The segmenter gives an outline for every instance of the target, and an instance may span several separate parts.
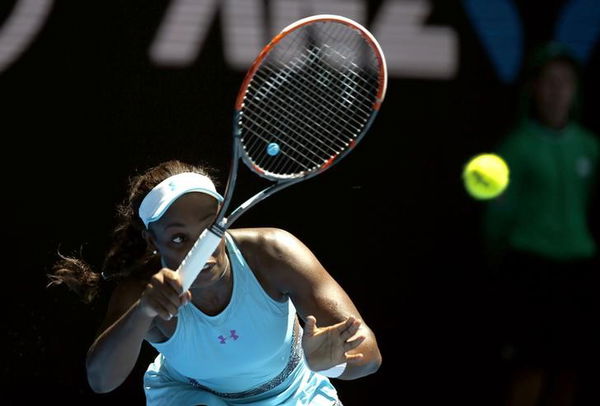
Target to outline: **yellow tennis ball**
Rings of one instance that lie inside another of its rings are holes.
[[[465,166],[463,172],[463,179],[466,190],[472,197],[482,200],[495,198],[501,194],[506,188],[509,182],[509,169],[506,163],[500,156],[493,154],[481,154],[472,158]]]

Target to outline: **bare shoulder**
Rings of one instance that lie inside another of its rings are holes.
[[[229,231],[234,240],[246,258],[251,260],[252,264],[263,266],[272,265],[274,261],[280,260],[293,256],[299,252],[296,248],[301,247],[306,248],[302,242],[289,232],[278,228],[244,228],[242,229],[234,229]]]
[[[271,228],[265,229],[240,230],[240,246],[246,244],[253,253],[258,270],[283,297],[289,297],[294,303],[299,315],[304,319],[308,315],[314,315],[323,325],[330,325],[341,321],[352,315],[359,319],[363,319],[346,292],[327,271],[312,251],[301,241],[292,234],[284,230]]]
[[[297,258],[301,256],[302,251],[299,247],[306,249],[300,241],[290,233],[284,230],[276,228],[246,228],[229,230],[230,234],[265,291],[276,300],[283,300],[287,293],[287,283],[290,271],[294,270],[294,264],[298,262]]]
[[[232,230],[231,234],[249,264],[257,276],[262,277],[282,295],[288,295],[293,287],[298,285],[300,279],[305,280],[311,279],[316,282],[327,274],[325,270],[310,249],[301,241],[291,233],[282,229],[274,228],[255,228],[251,229],[244,229]]]

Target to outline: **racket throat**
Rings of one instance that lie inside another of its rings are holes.
[[[227,228],[227,220],[228,219],[224,218],[219,221],[219,222],[214,224],[209,228],[210,232],[211,232],[217,236],[222,238],[224,235]]]

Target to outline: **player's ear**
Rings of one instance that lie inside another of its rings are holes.
[[[157,250],[156,244],[155,242],[155,238],[151,230],[146,230],[146,229],[142,231],[142,237],[146,242],[148,246],[148,249],[151,251]]]

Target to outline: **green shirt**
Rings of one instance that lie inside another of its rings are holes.
[[[577,124],[571,123],[561,130],[548,129],[533,121],[526,121],[510,134],[498,150],[498,154],[505,159],[510,169],[510,185],[501,197],[489,203],[485,215],[484,224],[486,236],[493,249],[504,247],[536,254],[546,258],[561,260],[588,258],[595,254],[596,246],[588,227],[588,213],[591,194],[596,186],[600,149],[600,143],[594,135]]]

